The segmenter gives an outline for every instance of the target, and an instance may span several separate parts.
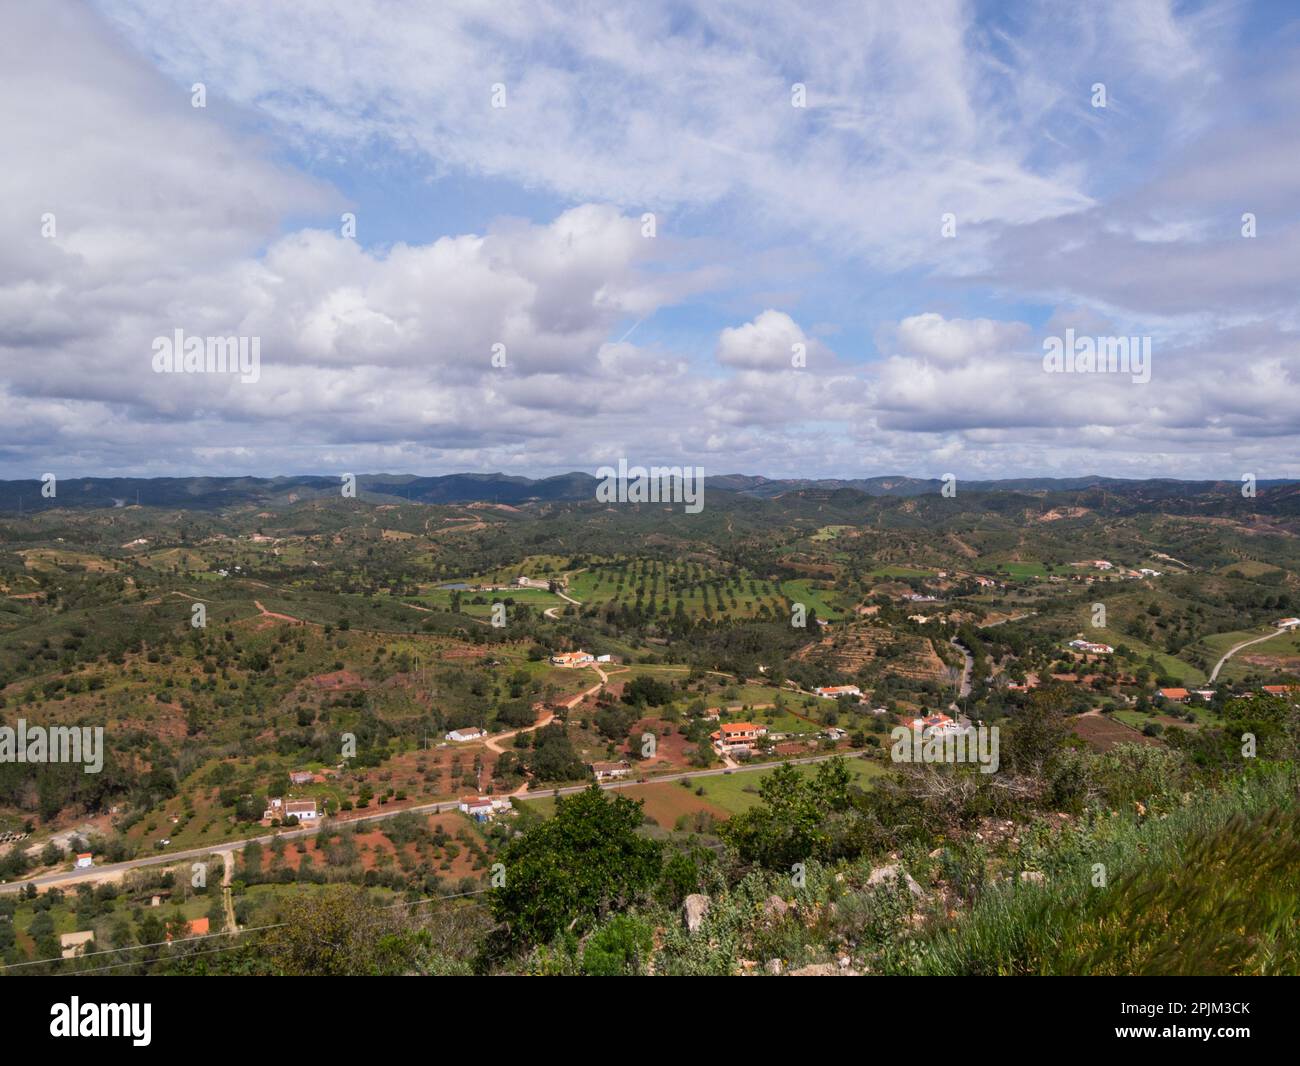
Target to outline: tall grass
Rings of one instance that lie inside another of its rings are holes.
[[[1220,792],[1198,793],[1180,808],[1161,818],[1107,817],[1080,832],[1067,851],[1072,860],[1044,884],[1002,884],[985,891],[964,920],[924,942],[918,961],[906,968],[911,973],[954,975],[1102,974],[1169,975],[1297,974],[1300,968],[1300,816],[1289,774],[1262,767]],[[1097,864],[1104,868],[1104,886],[1095,884]]]

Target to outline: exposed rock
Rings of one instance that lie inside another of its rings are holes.
[[[1040,871],[1021,871],[1018,878],[1022,882],[1028,882],[1038,884],[1045,883],[1046,879],[1045,874]]]
[[[922,888],[909,874],[902,870],[898,863],[891,864],[873,869],[867,879],[867,886],[874,886],[893,882],[901,876],[905,879],[907,889],[915,899],[921,899],[924,895]]]
[[[765,966],[765,970],[767,974],[775,976],[780,975],[784,969],[780,959],[774,958],[768,960]]]
[[[859,976],[856,971],[849,969],[842,969],[834,963],[820,963],[807,965],[798,969],[789,971],[788,976]]]
[[[851,958],[847,956],[843,956],[838,959],[838,965],[841,970],[846,970],[850,968],[851,964]]]
[[[784,916],[789,910],[789,906],[786,901],[776,894],[772,894],[764,901],[763,910],[765,917],[772,918],[779,918]]]
[[[683,914],[686,927],[689,933],[694,934],[699,931],[709,911],[710,901],[708,895],[698,894],[688,894],[683,904]]]

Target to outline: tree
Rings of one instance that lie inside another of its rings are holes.
[[[609,912],[623,909],[657,882],[661,864],[661,844],[637,834],[643,819],[641,804],[622,796],[609,797],[595,785],[574,796],[557,798],[555,817],[526,829],[507,846],[502,855],[507,883],[491,895],[493,916],[504,926],[503,939],[510,948],[546,943],[565,930],[583,934]]]
[[[289,976],[353,976],[402,975],[416,967],[426,948],[422,938],[402,911],[372,903],[363,888],[339,885],[321,893],[305,896],[295,904],[294,920],[269,931],[263,942],[274,974]]]
[[[779,767],[759,785],[761,804],[729,820],[718,831],[738,852],[743,861],[757,863],[772,869],[788,870],[793,864],[811,859],[827,860],[857,853],[861,849],[864,826],[850,789],[852,779],[843,760],[838,758],[819,765],[815,774],[807,774],[788,764]]]

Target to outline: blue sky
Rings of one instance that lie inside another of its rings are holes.
[[[577,18],[564,3],[325,2],[319,5],[63,0],[14,14],[0,69],[12,161],[0,207],[0,320],[2,476],[499,470],[540,475],[630,459],[780,476],[942,475],[1298,476],[1297,326],[1300,21],[1291,3],[1004,4],[932,0],[871,4],[592,4]],[[255,383],[215,373],[157,374],[151,344],[179,329],[191,337],[256,336],[262,364]],[[1050,374],[1042,367],[1043,343],[1068,329],[1093,338],[1151,337],[1151,382],[1120,373]],[[356,214],[355,240],[339,232],[343,212]]]

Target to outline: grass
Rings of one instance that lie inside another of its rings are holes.
[[[920,578],[933,576],[933,571],[924,570],[901,566],[889,565],[876,568],[868,572],[870,577],[891,578]]]
[[[572,576],[568,593],[586,605],[612,604],[630,607],[637,603],[638,589],[644,589],[642,604],[675,613],[679,600],[687,616],[748,617],[758,614],[763,606],[780,615],[786,614],[785,601],[780,589],[772,583],[743,571],[724,572],[694,563],[665,562],[643,559],[629,559],[597,564]]]
[[[1029,562],[1021,561],[997,564],[994,573],[1003,574],[1014,579],[1023,580],[1034,578],[1045,578],[1049,572],[1043,563],[1035,561]]]
[[[513,588],[491,591],[462,590],[460,594],[461,612],[472,617],[490,619],[493,603],[507,603],[507,620],[512,605],[527,605],[537,613],[552,607],[564,607],[567,601],[544,589]],[[432,588],[415,597],[405,598],[435,610],[450,611],[454,593],[448,589]]]
[[[757,805],[760,801],[757,791],[760,782],[775,770],[774,765],[757,770],[740,770],[728,775],[718,775],[692,779],[692,788],[702,788],[705,792],[703,798],[733,814],[741,813]],[[868,788],[870,780],[887,772],[885,767],[879,763],[860,758],[845,760],[854,783]],[[815,772],[817,764],[805,764],[797,768],[802,773]],[[675,783],[666,783],[657,787],[682,787]]]
[[[1300,972],[1300,931],[1294,919],[1300,907],[1300,817],[1288,775],[1265,767],[1228,792],[1198,795],[1166,817],[1141,821],[1135,815],[1107,818],[1081,829],[1052,851],[1060,863],[1044,885],[1004,884],[988,889],[965,919],[926,942],[912,972],[946,975],[1059,975],[1220,976]]]
[[[1108,644],[1116,648],[1126,646],[1137,663],[1126,665],[1126,671],[1153,656],[1162,673],[1176,679],[1185,687],[1194,687],[1203,684],[1207,678],[1206,672],[1179,657],[1163,651],[1130,635],[1105,627],[1094,628],[1085,624],[1080,627],[1084,639]]]
[[[784,595],[796,603],[802,603],[807,607],[816,611],[817,616],[829,621],[843,618],[847,613],[837,605],[838,594],[831,590],[816,588],[811,580],[804,579],[783,582],[781,588]]]
[[[714,774],[707,776],[693,776],[689,778],[691,791],[704,790],[701,799],[732,814],[742,813],[761,802],[756,791],[763,778],[771,774],[779,764],[767,764],[759,768],[742,768],[727,774]],[[871,780],[888,772],[882,764],[860,758],[849,758],[846,763],[853,781],[863,787],[868,787]],[[552,817],[555,807],[555,797],[541,793],[534,798],[514,801],[544,817]],[[638,790],[665,789],[684,789],[680,781],[651,782],[637,786]],[[805,764],[798,767],[800,772],[815,771],[817,764]]]

